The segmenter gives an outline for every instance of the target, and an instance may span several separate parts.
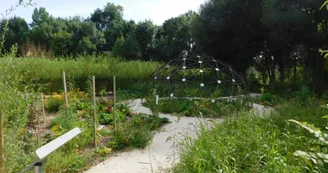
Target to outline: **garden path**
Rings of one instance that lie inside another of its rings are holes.
[[[179,117],[166,114],[159,114],[159,116],[168,118],[171,122],[163,127],[161,131],[155,134],[150,145],[145,150],[135,149],[127,152],[123,152],[109,158],[103,162],[93,167],[84,173],[160,173],[167,172],[168,168],[179,161],[178,143],[183,141],[184,137],[188,136],[192,138],[196,137],[196,133],[200,128],[200,123],[204,123],[209,128],[213,121],[222,122],[223,119],[202,119],[195,117]],[[131,109],[139,113],[144,113],[151,114],[150,109],[143,106],[141,98],[130,102]],[[261,116],[264,112],[272,110],[261,105],[255,104],[253,106],[256,112],[258,112]]]

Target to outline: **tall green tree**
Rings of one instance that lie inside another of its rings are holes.
[[[141,53],[142,58],[148,60],[146,59],[151,59],[151,53],[150,53],[154,47],[154,40],[156,32],[156,27],[153,23],[152,21],[146,20],[147,21],[140,22],[137,24],[135,33],[136,35],[136,39],[138,43],[139,48]]]
[[[119,21],[123,20],[123,10],[124,10],[122,6],[113,4],[114,3],[107,3],[104,7],[103,9],[97,8],[91,15],[91,16],[90,20],[95,23],[96,23],[97,28],[100,30],[105,31],[105,29],[109,28],[110,24],[114,21]]]
[[[105,7],[102,9],[96,9],[91,15],[90,20],[95,23],[97,28],[104,33],[104,37],[107,43],[100,45],[99,49],[102,51],[107,51],[111,50],[115,43],[118,38],[123,35],[124,28],[125,22],[123,19],[123,7],[119,5],[116,5],[112,3],[107,3]]]
[[[193,42],[192,39],[191,30],[191,26],[192,18],[197,14],[194,12],[190,11],[186,13],[177,17],[171,18],[167,20],[163,23],[162,28],[157,32],[156,37],[157,44],[158,50],[161,51],[162,56],[161,60],[168,61],[174,58],[178,58],[181,53],[181,52],[186,50],[188,51],[190,50],[190,46]]]
[[[11,18],[8,20],[3,20],[1,23],[1,31],[4,26],[3,26],[7,21],[7,31],[5,37],[4,49],[7,51],[9,51],[12,46],[17,43],[20,47],[23,44],[26,39],[29,28],[27,23],[25,20],[25,19],[18,17],[14,16],[16,17]]]
[[[200,51],[206,54],[231,64],[234,69],[243,74],[245,74],[247,67],[253,63],[253,59],[263,48],[264,37],[263,34],[263,27],[260,22],[262,13],[261,12],[261,1],[255,0],[244,1],[238,0],[210,0],[201,6],[199,14],[194,19],[192,25],[192,36],[196,39],[196,44]]]

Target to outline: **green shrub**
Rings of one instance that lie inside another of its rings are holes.
[[[270,118],[263,118],[252,116],[244,116],[239,118],[231,118],[226,120],[221,124],[216,124],[213,130],[207,131],[203,126],[200,133],[199,139],[193,141],[187,138],[182,142],[181,157],[181,162],[174,168],[174,172],[196,173],[209,172],[256,172],[260,173],[285,172],[301,172],[307,170],[303,167],[306,163],[302,160],[293,156],[293,150],[304,147],[304,140],[295,135],[278,128],[274,124],[275,122]]]
[[[153,134],[152,130],[156,130],[170,121],[166,118],[161,118],[157,116],[153,115],[143,114],[137,114],[132,117],[132,120],[127,121],[124,123],[120,123],[116,125],[111,135],[111,139],[108,144],[108,147],[118,150],[121,150],[127,148],[145,148],[149,143],[151,139]]]
[[[267,102],[272,103],[273,99],[273,95],[270,93],[265,93],[261,95],[261,101],[263,102]]]
[[[111,139],[109,143],[108,142],[108,147],[112,148],[116,150],[120,150],[131,147],[140,148],[145,148],[148,144],[151,138],[152,134],[150,130],[146,127],[142,127],[134,128],[133,127],[130,123],[122,123],[115,127],[115,128],[112,133]]]
[[[307,160],[295,156],[294,152],[298,150],[305,151],[318,151],[320,144],[314,141],[312,136],[300,128],[295,128],[295,125],[288,122],[289,119],[295,119],[301,122],[308,122],[308,124],[314,124],[323,130],[326,126],[326,121],[321,120],[326,113],[326,109],[321,108],[318,100],[312,97],[308,97],[305,101],[306,105],[300,104],[296,101],[284,102],[280,105],[275,105],[275,113],[269,116],[263,117],[252,116],[248,114],[240,117],[226,119],[222,124],[216,124],[213,129],[209,131],[204,128],[200,131],[199,139],[192,141],[187,137],[182,143],[181,162],[174,168],[174,172],[269,172],[320,172],[316,165]],[[309,150],[309,146],[313,146]]]
[[[114,114],[105,112],[103,112],[99,114],[99,122],[100,124],[105,125],[112,123],[115,119],[115,118]]]
[[[298,91],[297,90],[295,98],[297,102],[297,103],[301,104],[305,104],[305,103],[310,95],[311,93],[309,88],[305,86],[301,86],[303,87]]]
[[[45,107],[47,112],[52,113],[58,112],[60,108],[60,106],[64,105],[63,104],[63,101],[58,99],[51,98],[47,100],[46,107]]]

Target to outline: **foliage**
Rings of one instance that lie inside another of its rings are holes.
[[[152,50],[153,45],[152,45],[156,31],[156,28],[152,22],[147,20],[143,22],[139,22],[136,27],[135,33],[137,42],[138,42],[138,45],[141,51],[141,57],[143,57],[145,59],[150,59],[150,55],[149,55],[151,48]]]
[[[317,143],[322,145],[323,147],[316,148],[314,152],[306,152],[299,150],[295,151],[293,155],[298,156],[310,161],[316,166],[326,171],[327,171],[326,166],[327,168],[328,161],[327,148],[326,148],[328,144],[328,135],[325,133],[320,131],[320,129],[314,128],[316,127],[312,124],[308,124],[305,122],[302,123],[298,121],[294,120],[288,120],[291,122],[295,123],[308,131],[316,137],[316,141]]]
[[[309,88],[305,86],[304,86],[297,92],[296,93],[296,98],[295,96],[296,101],[300,104],[305,104],[309,97],[311,93],[310,92]]]
[[[29,117],[30,113],[29,110],[33,108],[35,102],[38,98],[34,92],[32,86],[29,82],[24,79],[25,78],[24,74],[16,74],[14,68],[21,65],[22,61],[17,61],[15,62],[13,58],[7,57],[5,58],[7,59],[6,63],[0,63],[0,68],[2,72],[0,75],[0,90],[2,91],[0,94],[0,108],[2,116],[4,120],[4,167],[4,172],[18,172],[22,170],[24,166],[29,164],[33,161],[34,151],[38,147],[38,143],[35,135],[34,134],[33,130],[28,127],[30,122]],[[21,85],[25,82],[24,86]]]
[[[133,115],[131,120],[130,120],[125,123],[120,123],[116,126],[111,135],[112,138],[108,144],[108,147],[115,149],[119,149],[119,150],[131,147],[134,148],[145,148],[148,144],[152,136],[152,130],[155,130],[159,128],[165,124],[169,122],[167,118],[161,118],[157,117],[159,116],[142,114],[141,113],[139,114]]]
[[[265,93],[261,95],[261,101],[263,102],[267,102],[272,103],[273,99],[273,95],[270,93]]]
[[[228,118],[222,123],[215,124],[213,130],[208,130],[207,126],[203,124],[197,140],[193,140],[186,136],[182,143],[181,156],[181,162],[174,168],[174,172],[308,172],[320,171],[320,169],[310,162],[294,156],[294,151],[307,149],[309,145],[313,143],[310,136],[303,131],[295,128],[293,124],[288,123],[289,118],[293,118],[312,123],[317,123],[319,127],[323,124],[320,117],[325,113],[317,104],[317,100],[312,100],[305,106],[295,103],[286,103],[276,106],[276,112],[270,116],[262,117],[249,115],[240,117]]]
[[[240,0],[210,0],[202,4],[198,13],[189,11],[179,16],[168,19],[160,26],[156,26],[153,22],[147,20],[139,22],[124,20],[123,14],[124,10],[122,6],[111,3],[107,3],[104,7],[96,9],[86,20],[79,16],[66,18],[55,18],[44,8],[37,8],[33,11],[31,23],[27,23],[24,19],[17,17],[1,21],[2,37],[5,52],[9,52],[11,47],[17,43],[19,48],[18,55],[30,57],[37,55],[41,57],[54,58],[53,54],[58,55],[62,58],[71,55],[75,58],[79,55],[95,55],[105,54],[110,51],[116,56],[121,56],[128,60],[142,59],[147,60],[168,61],[179,56],[182,51],[186,50],[194,54],[200,54],[209,55],[233,66],[236,71],[244,76],[248,67],[254,67],[257,71],[256,77],[252,79],[250,88],[254,91],[263,84],[277,85],[278,88],[272,87],[272,94],[289,88],[294,92],[294,86],[307,85],[317,93],[326,88],[327,84],[325,79],[327,62],[317,51],[325,54],[327,35],[326,10],[319,10],[324,7],[321,0],[306,1],[270,0],[257,1],[253,0],[245,2]],[[7,33],[5,38],[3,33]]]
[[[193,116],[214,117],[220,117],[238,113],[239,112],[247,109],[244,104],[240,104],[241,100],[235,100],[231,102],[225,100],[221,100],[223,101],[217,100],[214,104],[211,99],[190,100],[188,99],[160,99],[158,105],[156,105],[154,99],[148,98],[145,106],[149,107],[154,113],[162,112],[160,113],[171,113],[169,114],[175,113],[179,115],[188,116]]]
[[[131,61],[127,61],[101,56],[82,56],[74,60],[70,59],[64,60],[65,59],[55,60],[32,58],[13,59],[9,60],[18,63],[15,66],[15,73],[21,74],[25,74],[25,80],[29,81],[39,77],[41,83],[46,92],[55,92],[62,89],[62,71],[66,72],[68,78],[72,79],[81,89],[85,90],[86,86],[85,83],[92,74],[96,76],[97,87],[104,83],[107,90],[112,89],[112,85],[108,85],[107,83],[112,81],[114,75],[116,75],[117,81],[117,88],[126,89],[138,86],[148,80],[150,76],[153,72],[160,64],[156,62],[144,62],[139,60]],[[0,59],[0,63],[7,63],[8,59]]]
[[[70,40],[72,36],[70,33],[65,32],[61,32],[59,33],[55,33],[51,42],[51,48],[55,56],[61,55],[64,56],[68,56],[70,51]]]

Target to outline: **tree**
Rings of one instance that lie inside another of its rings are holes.
[[[120,56],[132,60],[130,59],[135,59],[139,58],[139,53],[138,44],[135,36],[136,36],[134,32],[133,32],[129,34],[125,40],[123,36],[116,41],[114,46],[112,52],[114,56]]]
[[[27,22],[22,18],[18,17],[14,16],[16,17],[11,18],[8,20],[3,20],[1,23],[1,28],[3,28],[5,23],[7,23],[7,31],[5,37],[6,42],[4,44],[4,49],[7,51],[9,51],[12,46],[17,43],[18,45],[22,45],[22,44],[26,39],[27,34],[29,30],[29,28]]]
[[[77,49],[77,53],[87,55],[89,55],[96,52],[97,50],[97,48],[95,44],[91,41],[89,37],[83,37],[79,42]]]
[[[158,42],[157,48],[158,46],[162,47],[166,47],[161,49],[162,50],[161,54],[165,54],[161,60],[168,61],[174,58],[176,58],[180,55],[182,51],[186,50],[189,51],[190,49],[190,45],[192,42],[191,30],[191,26],[192,18],[197,14],[189,10],[189,12],[184,14],[177,17],[171,18],[165,21],[163,24],[162,29],[157,32],[156,39],[158,39],[157,44]],[[164,43],[159,43],[159,42],[163,42]]]
[[[104,34],[96,28],[96,24],[90,21],[82,21],[78,18],[74,18],[72,19],[64,21],[66,22],[67,33],[68,32],[72,34],[71,47],[71,52],[73,56],[80,53],[93,53],[97,51],[93,49],[96,47],[96,48],[105,43]],[[87,48],[84,51],[83,48]]]
[[[50,16],[49,14],[44,7],[39,7],[41,8],[35,8],[32,15],[32,23],[30,25],[31,27],[40,26],[41,26],[41,24],[49,20]]]
[[[90,20],[95,23],[97,28],[104,33],[104,37],[106,41],[107,42],[99,46],[100,51],[107,51],[111,50],[115,43],[118,38],[123,35],[125,21],[123,19],[123,7],[119,5],[116,5],[112,3],[107,3],[105,7],[102,9],[96,9],[91,15],[91,16]]]
[[[147,21],[140,22],[137,24],[136,29],[136,39],[138,43],[140,51],[141,51],[141,55],[143,59],[150,59],[151,57],[150,52],[154,45],[154,39],[156,32],[156,26],[151,22],[153,21],[145,20]]]
[[[244,1],[238,0],[210,0],[201,6],[199,15],[197,15],[193,18],[192,27],[192,35],[200,52],[214,57],[228,63],[238,72],[245,74],[247,67],[253,63],[253,59],[263,48],[264,37],[262,33],[263,29],[260,21],[261,17],[261,1],[255,0]]]
[[[109,28],[110,24],[114,21],[119,21],[123,20],[123,7],[119,5],[116,5],[112,3],[107,3],[104,7],[103,9],[99,9],[99,8],[94,11],[95,12],[91,14],[91,16],[90,20],[95,23],[96,23],[97,28],[100,30],[105,31],[105,29]]]
[[[306,6],[302,1],[274,0],[263,0],[261,6],[262,4],[262,13],[263,15],[261,21],[265,28],[266,42],[267,49],[269,50],[270,54],[274,59],[274,68],[277,63],[281,82],[284,82],[285,78],[285,67],[291,67],[291,64],[288,64],[288,62],[293,63],[294,66],[296,66],[297,61],[291,61],[290,58],[295,46],[303,43],[308,28],[306,27],[309,25],[313,25],[310,21],[309,11],[305,10]],[[275,80],[274,76],[272,76],[272,80]]]
[[[55,19],[51,16],[49,14],[46,10],[45,8],[39,8],[38,10],[36,7],[32,15],[32,22],[30,25],[32,28],[29,33],[28,36],[31,41],[35,44],[39,44],[44,46],[46,49],[50,49],[51,42],[54,33],[61,31],[61,27],[65,25],[61,22]]]
[[[70,54],[71,47],[72,43],[71,42],[72,34],[65,32],[57,32],[59,33],[55,33],[53,39],[51,41],[51,49],[53,52],[55,56],[69,56]]]

